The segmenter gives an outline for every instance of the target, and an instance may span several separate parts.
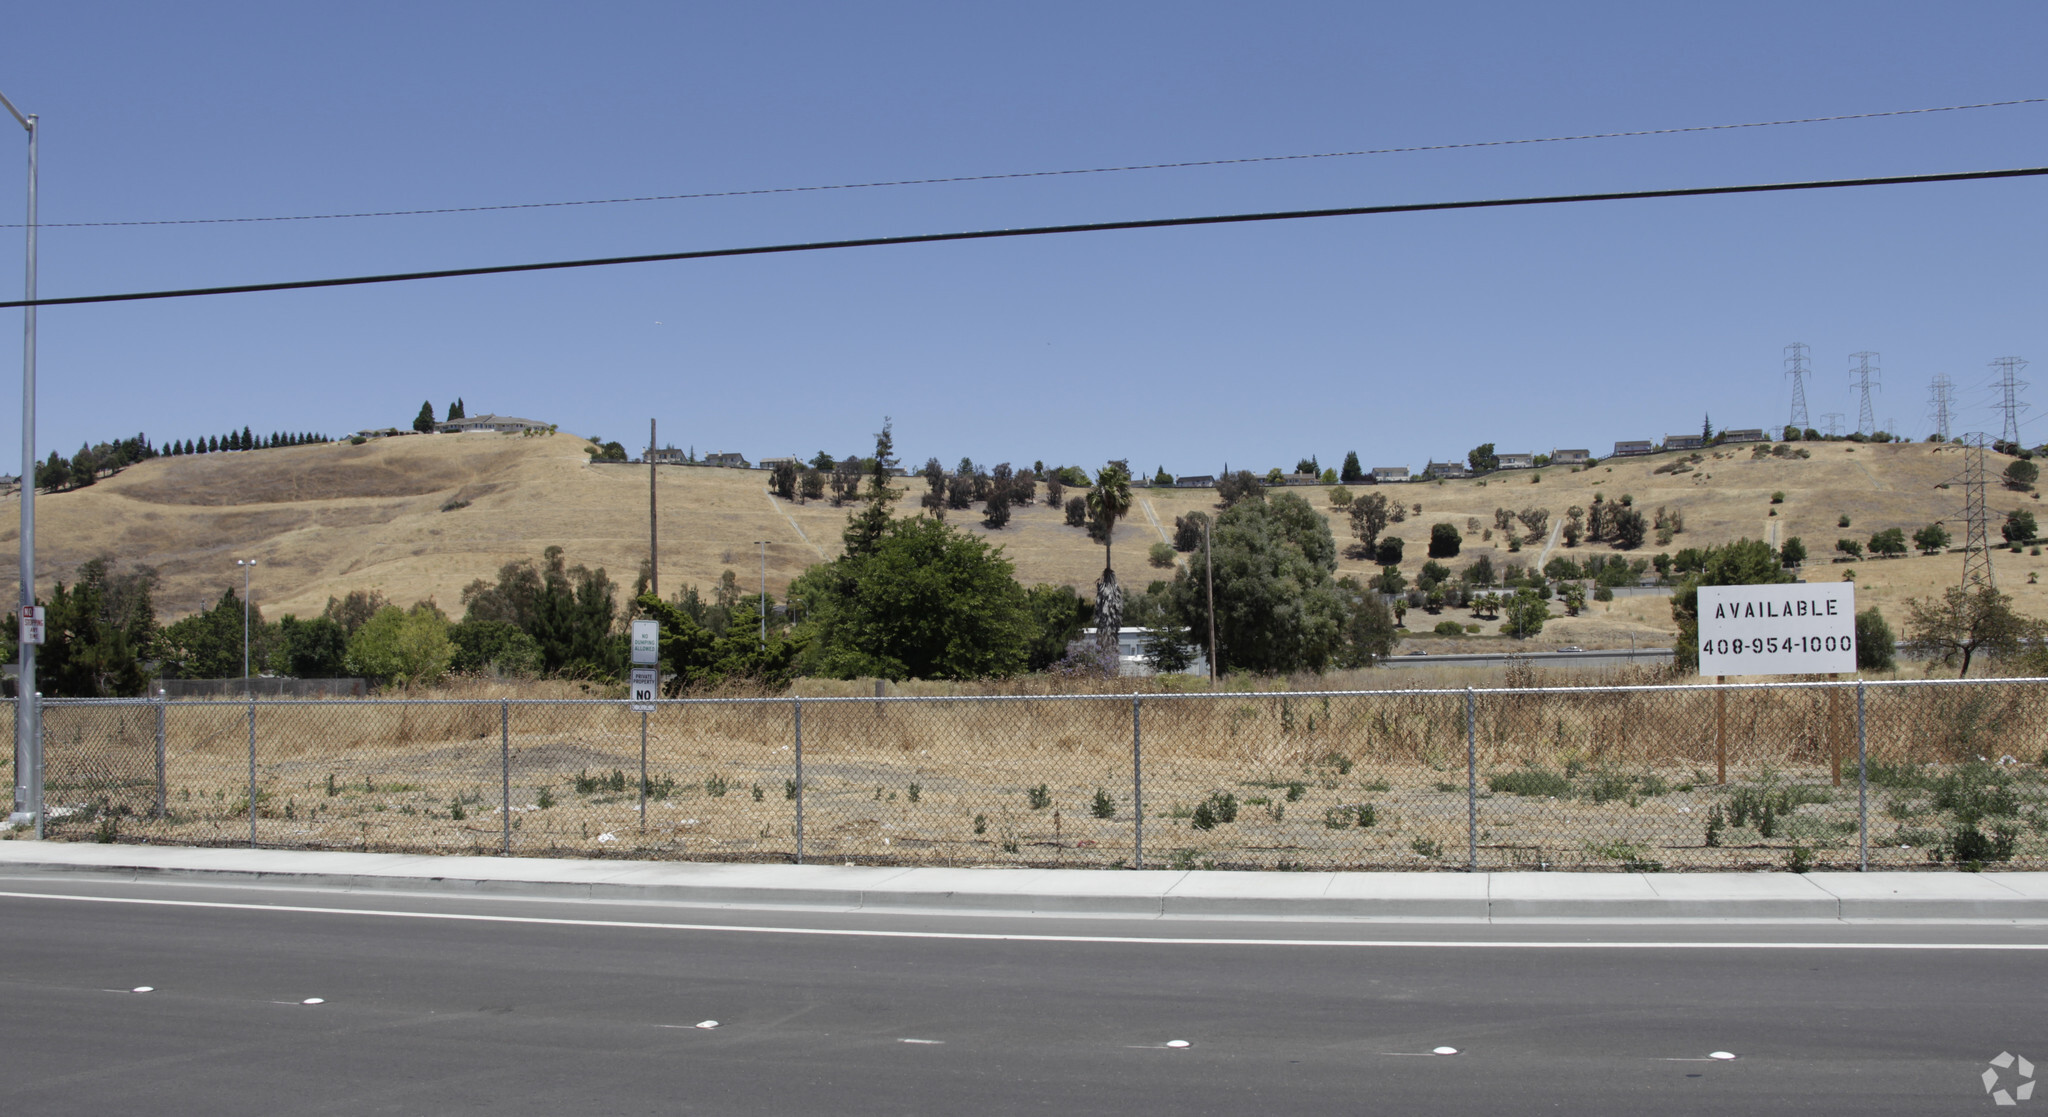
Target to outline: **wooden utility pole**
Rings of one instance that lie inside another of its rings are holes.
[[[659,598],[658,575],[658,541],[656,487],[656,420],[650,417],[650,438],[648,446],[649,482],[649,535],[650,539],[649,590]]]
[[[1205,518],[1204,527],[1204,542],[1205,576],[1207,591],[1209,638],[1209,672],[1212,691],[1216,686],[1218,667],[1213,585],[1213,561],[1211,556],[1209,519]]]
[[[1727,761],[1726,748],[1726,693],[1725,688],[1726,676],[1716,676],[1716,731],[1717,753],[1717,785],[1725,785]]]

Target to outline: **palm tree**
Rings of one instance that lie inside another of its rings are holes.
[[[1129,468],[1125,461],[1112,461],[1101,470],[1086,499],[1093,528],[1099,531],[1105,546],[1105,570],[1096,587],[1096,621],[1098,648],[1107,668],[1114,671],[1123,600],[1113,567],[1111,546],[1116,522],[1128,513],[1132,500]]]

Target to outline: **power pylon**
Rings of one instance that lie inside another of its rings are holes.
[[[1789,424],[1802,432],[1811,426],[1808,410],[1804,382],[1810,372],[1808,366],[1808,346],[1803,343],[1794,343],[1785,346],[1787,374],[1792,380],[1792,398]]]
[[[1822,417],[1826,425],[1826,432],[1829,439],[1838,436],[1839,421],[1844,417],[1843,413],[1824,413]]]
[[[2000,377],[1995,386],[2001,391],[2001,401],[1999,405],[2004,414],[2004,426],[2003,441],[2017,447],[2020,441],[2018,414],[2028,406],[2018,400],[2018,390],[2028,387],[2028,383],[2017,378],[2017,373],[2029,363],[2015,355],[1992,360],[1989,364],[2000,372]]]
[[[1872,402],[1872,390],[1879,386],[1873,379],[1880,371],[1871,362],[1880,355],[1872,350],[1850,354],[1850,359],[1858,362],[1857,368],[1851,372],[1858,379],[1860,388],[1860,407],[1857,431],[1866,435],[1874,433],[1876,427]]]
[[[1949,376],[1944,373],[1935,376],[1931,384],[1930,406],[1938,440],[1946,444],[1951,438],[1951,423],[1954,400],[1954,385]]]
[[[1989,538],[1990,515],[1987,498],[1988,473],[1986,464],[1987,436],[1979,431],[1965,435],[1965,468],[1962,478],[1965,494],[1966,532],[1961,586],[1967,590],[1995,587]]]

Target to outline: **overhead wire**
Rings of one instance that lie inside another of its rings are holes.
[[[1405,154],[1739,130],[1920,115],[2047,103],[2048,96],[1988,102],[1787,119],[1555,136],[1336,151],[1017,172],[1011,172],[784,187],[774,187],[562,201],[292,215],[48,223],[38,223],[39,228],[97,228],[317,221],[495,212],[870,189],[908,186],[996,181]],[[23,224],[0,224],[0,228],[23,228]]]
[[[1114,221],[1002,229],[870,237],[582,259],[481,266],[385,274],[94,295],[0,301],[0,309],[108,303],[349,286],[689,260],[781,254],[855,248],[1015,238],[1052,235],[1343,217],[1613,201],[1748,194],[2048,176],[2048,166],[1977,171],[1507,198],[1395,204]]]

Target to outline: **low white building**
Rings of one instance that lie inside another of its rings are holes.
[[[506,433],[549,429],[550,423],[515,417],[490,414],[439,422],[435,428],[438,433],[468,433],[487,432]]]
[[[1118,673],[1122,676],[1149,676],[1158,674],[1144,656],[1144,643],[1151,633],[1149,628],[1120,628],[1118,632]],[[1209,672],[1206,650],[1198,641],[1193,660],[1180,674],[1206,676]],[[1084,628],[1077,643],[1085,647],[1093,647],[1097,632],[1095,628]]]

